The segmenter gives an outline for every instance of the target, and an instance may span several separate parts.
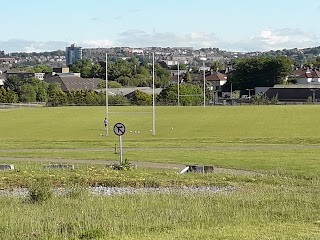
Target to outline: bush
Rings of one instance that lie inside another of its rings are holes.
[[[35,181],[30,184],[28,188],[29,192],[29,195],[28,195],[30,202],[35,203],[43,202],[51,198],[53,194],[51,190],[51,187],[48,181],[44,179],[36,179]]]
[[[133,168],[134,166],[130,163],[128,159],[125,159],[123,163],[121,164],[112,164],[111,167],[113,170],[129,170]]]
[[[122,86],[119,82],[113,81],[108,81],[108,87],[111,88],[121,88]]]

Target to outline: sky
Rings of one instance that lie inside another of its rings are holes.
[[[222,50],[247,52],[252,51],[262,51],[314,47],[320,46],[320,34],[318,20],[320,16],[320,0],[195,0],[163,0],[159,1],[149,0],[57,0],[53,1],[39,0],[20,0],[16,1],[2,1],[1,6],[0,49],[7,53],[14,52],[35,52],[63,50],[72,43],[84,48],[113,47],[128,47],[137,48],[154,46],[159,47],[169,47],[218,48]]]

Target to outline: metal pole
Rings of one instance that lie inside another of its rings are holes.
[[[106,130],[106,136],[108,136],[108,131],[109,121],[108,116],[109,112],[108,107],[108,65],[107,67],[108,62],[107,57],[107,52],[106,55],[106,74],[105,72],[106,76],[106,118],[108,122]]]
[[[233,87],[231,82],[230,98],[231,96],[231,105],[233,105],[233,93],[232,95],[233,91]]]
[[[177,89],[178,93],[178,106],[180,106],[180,92],[179,85],[180,75],[179,62],[178,63],[178,78],[177,85],[178,91]]]
[[[119,149],[120,161],[120,165],[124,164],[123,163],[122,152],[122,137],[120,134],[119,139],[119,145],[120,151]]]
[[[153,136],[155,136],[155,70],[154,63],[155,61],[154,56],[154,52],[153,54],[153,113],[152,111],[153,118],[152,116],[153,122],[153,129],[152,133],[153,131]]]
[[[203,93],[204,97],[203,95],[204,99],[203,105],[205,108],[205,103],[206,99],[205,94],[206,93],[205,88],[206,88],[205,85],[205,62],[203,62],[203,89],[204,87]]]

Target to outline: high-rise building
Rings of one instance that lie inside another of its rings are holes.
[[[67,65],[71,64],[77,60],[83,59],[82,58],[82,47],[76,47],[75,44],[71,44],[71,46],[70,47],[66,47],[66,63]]]

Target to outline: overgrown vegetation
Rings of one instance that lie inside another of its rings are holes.
[[[45,201],[51,198],[53,194],[52,193],[52,187],[48,180],[44,178],[34,178],[28,185],[28,200],[32,203],[40,203]]]

